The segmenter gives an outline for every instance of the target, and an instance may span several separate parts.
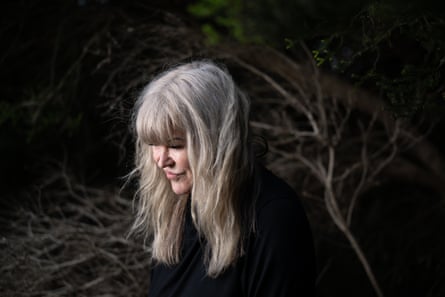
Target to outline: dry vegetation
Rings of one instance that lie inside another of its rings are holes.
[[[384,296],[384,292],[362,247],[353,229],[353,216],[362,196],[389,178],[406,179],[431,188],[442,195],[445,191],[443,184],[445,180],[445,169],[444,160],[440,154],[414,126],[390,117],[384,110],[384,106],[380,100],[320,72],[310,60],[310,54],[302,47],[306,59],[298,63],[274,50],[265,48],[255,48],[229,56],[229,59],[252,75],[251,79],[245,87],[249,90],[250,95],[256,97],[252,125],[258,133],[268,139],[270,152],[266,160],[267,166],[284,178],[300,192],[307,204],[311,221],[319,228],[329,229],[333,224],[341,231],[359,260],[377,296]]]
[[[34,209],[22,209],[10,217],[9,230],[1,242],[0,274],[2,275],[0,282],[2,296],[144,296],[148,287],[148,251],[140,242],[126,237],[131,221],[131,201],[120,196],[118,189],[92,189],[76,182],[61,170],[40,186],[39,193],[35,192],[36,203]]]
[[[289,182],[300,193],[313,227],[317,249],[323,243],[323,236],[335,234],[339,230],[361,263],[357,269],[363,269],[377,297],[385,295],[384,280],[387,288],[392,286],[391,275],[382,276],[375,272],[375,257],[369,257],[367,251],[374,255],[382,252],[370,245],[364,250],[359,239],[366,241],[366,236],[354,216],[361,203],[360,199],[390,178],[416,183],[442,195],[445,191],[445,167],[443,158],[415,128],[397,121],[386,115],[378,99],[318,71],[304,54],[303,59],[291,58],[271,49],[236,45],[223,45],[207,49],[201,35],[171,14],[157,15],[162,21],[154,25],[120,18],[119,26],[109,22],[94,33],[84,45],[80,58],[75,61],[76,67],[94,61],[90,74],[104,77],[98,94],[103,100],[101,109],[106,117],[118,118],[108,135],[109,141],[122,148],[122,158],[132,159],[127,152],[129,115],[135,92],[158,72],[168,65],[198,57],[209,57],[226,63],[244,90],[248,92],[253,102],[252,125],[257,133],[268,139],[270,149],[265,161],[270,168]],[[5,215],[2,221],[4,233],[0,242],[0,285],[2,296],[145,296],[148,288],[148,251],[137,240],[126,238],[132,215],[130,194],[123,198],[118,189],[119,185],[100,189],[88,187],[68,174],[62,165],[38,184],[33,192],[33,207],[23,208],[13,214]],[[329,274],[329,261],[323,260],[319,263],[320,279],[329,278],[347,283],[354,271],[345,272],[345,277]]]

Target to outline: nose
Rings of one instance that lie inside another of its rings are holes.
[[[163,168],[168,167],[173,165],[173,159],[170,157],[168,147],[164,146],[154,146],[153,149],[154,160],[159,168]]]

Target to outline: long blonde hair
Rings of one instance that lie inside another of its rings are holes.
[[[167,143],[177,132],[185,133],[188,156],[193,178],[193,184],[190,197],[192,217],[199,234],[205,238],[205,260],[208,276],[216,277],[237,260],[242,253],[243,246],[242,209],[244,194],[253,175],[253,154],[251,150],[248,119],[250,108],[249,100],[236,86],[232,78],[224,68],[209,61],[198,61],[178,66],[159,75],[143,90],[136,104],[133,122],[136,136],[136,166],[134,172],[139,178],[138,202],[137,215],[132,230],[141,232],[152,242],[152,259],[167,264],[176,264],[180,259],[180,251],[184,218],[188,197],[178,197],[172,190],[162,171],[155,164],[152,157],[150,143]]]

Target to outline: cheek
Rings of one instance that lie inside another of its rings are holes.
[[[150,154],[153,160],[156,161],[157,157],[157,154],[155,149],[151,147],[148,149],[150,150]]]
[[[182,153],[178,154],[176,161],[183,169],[189,169],[189,162],[187,152],[180,152]]]
[[[187,156],[186,156],[182,159],[182,163],[185,168],[189,169],[190,165],[189,166],[189,161]]]
[[[190,164],[188,159],[187,157],[184,161],[184,165],[187,169],[187,172],[188,170],[190,175],[191,175],[191,171]]]

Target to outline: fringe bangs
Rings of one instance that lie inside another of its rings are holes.
[[[177,100],[169,100],[165,96],[152,94],[148,95],[154,97],[149,100],[145,100],[138,113],[136,120],[136,132],[140,140],[147,145],[158,144],[168,144],[174,137],[185,133],[184,127],[185,125],[183,118],[178,107],[173,103]]]

